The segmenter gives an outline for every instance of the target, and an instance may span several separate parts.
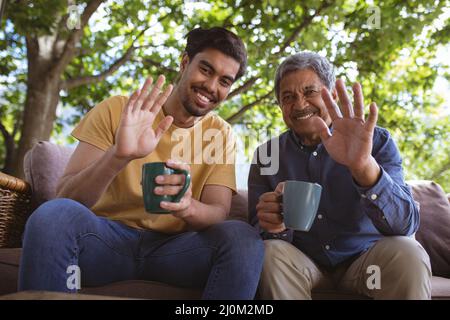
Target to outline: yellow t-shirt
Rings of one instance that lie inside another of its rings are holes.
[[[150,214],[145,211],[141,184],[142,164],[150,162],[166,161],[171,158],[184,161],[191,166],[192,199],[200,200],[204,185],[219,185],[226,186],[236,193],[235,169],[234,165],[235,157],[235,140],[230,125],[214,113],[209,113],[199,121],[191,128],[180,128],[173,125],[168,129],[153,152],[144,158],[133,160],[117,175],[97,202],[91,209],[95,214],[114,220],[120,221],[131,227],[153,230],[166,233],[179,233],[185,231],[187,226],[184,221],[170,214]],[[122,110],[129,98],[122,96],[114,96],[103,101],[89,111],[73,131],[72,136],[79,140],[95,146],[105,151],[115,144],[115,134],[118,127]],[[164,116],[162,108],[153,124],[154,130]]]

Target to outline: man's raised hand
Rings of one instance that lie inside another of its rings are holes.
[[[377,120],[378,110],[375,103],[371,103],[369,116],[366,121],[364,115],[364,101],[361,87],[358,82],[353,86],[354,106],[352,104],[347,94],[345,84],[343,80],[337,80],[336,87],[340,102],[340,108],[335,102],[327,89],[323,88],[321,94],[332,121],[333,133],[331,134],[323,119],[317,118],[318,124],[320,128],[320,134],[321,140],[330,156],[337,162],[348,167],[353,177],[358,184],[365,187],[373,186],[379,178],[381,170],[378,164],[372,154],[373,136]]]
[[[153,82],[152,78],[148,78],[141,89],[134,92],[128,101],[122,112],[118,129],[116,133],[115,150],[114,154],[118,158],[129,160],[145,157],[155,149],[165,131],[169,128],[173,120],[172,116],[166,116],[160,122],[154,131],[153,124],[156,117],[161,108],[171,94],[173,86],[169,84],[162,93],[162,87],[165,81],[165,77],[160,75],[157,80],[156,84],[151,88]]]

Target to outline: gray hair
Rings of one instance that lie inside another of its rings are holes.
[[[327,59],[314,52],[309,52],[305,51],[291,56],[284,60],[277,69],[275,79],[275,92],[278,103],[279,101],[280,87],[280,83],[283,77],[287,75],[288,73],[299,70],[310,69],[315,72],[325,86],[330,90],[334,88],[336,79],[333,66]]]

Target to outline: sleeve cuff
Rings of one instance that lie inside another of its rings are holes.
[[[391,194],[392,186],[393,182],[391,178],[380,165],[381,174],[379,179],[377,183],[373,186],[368,188],[364,188],[359,186],[354,182],[355,187],[362,198],[367,200],[373,203],[380,208],[384,207],[383,203],[384,204],[388,202]]]
[[[263,240],[268,240],[275,239],[282,240],[288,242],[292,244],[294,231],[291,229],[287,229],[279,233],[271,233],[263,231],[261,234]]]

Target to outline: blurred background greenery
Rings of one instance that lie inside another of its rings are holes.
[[[6,1],[0,27],[0,167],[4,172],[21,176],[23,155],[38,140],[50,140],[62,144],[72,144],[71,129],[85,113],[103,99],[116,94],[128,95],[142,83],[145,77],[163,73],[169,79],[174,81],[185,40],[184,35],[194,27],[224,26],[240,35],[246,43],[249,55],[249,67],[246,76],[235,84],[229,99],[216,111],[234,126],[243,143],[242,155],[250,163],[253,151],[264,138],[261,132],[280,133],[285,129],[273,92],[273,79],[276,66],[287,56],[298,51],[311,50],[328,57],[337,67],[337,76],[352,82],[357,80],[362,83],[366,101],[376,101],[380,109],[379,125],[390,129],[403,155],[406,179],[433,179],[450,192],[450,149],[449,20],[450,14],[449,1],[401,1],[397,0],[373,1],[250,1],[242,0],[212,1],[105,1],[97,0],[83,1],[51,0],[29,1]]]

